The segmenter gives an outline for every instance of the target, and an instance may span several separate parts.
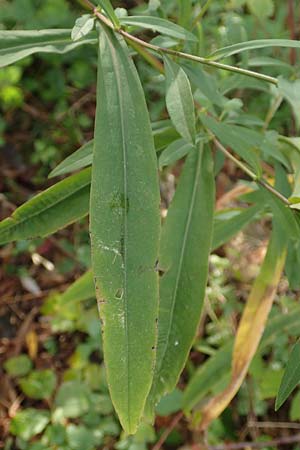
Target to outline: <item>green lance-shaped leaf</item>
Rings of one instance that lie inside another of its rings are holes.
[[[216,121],[214,118],[210,117],[205,114],[201,113],[200,118],[204,126],[210,130],[221,142],[224,146],[229,146],[253,168],[259,177],[261,174],[260,160],[255,150],[260,147],[262,142],[263,138],[260,134],[252,130],[239,126]]]
[[[195,143],[196,132],[195,125],[195,115],[193,98],[190,84],[188,78],[183,69],[169,58],[165,56],[164,60],[166,80],[166,106],[171,119],[176,129],[186,141]]]
[[[4,244],[16,240],[33,238],[46,236],[72,223],[88,214],[89,205],[90,185],[91,170],[88,168],[81,172],[71,176],[59,182],[37,195],[15,210],[12,216],[0,222],[0,244]]]
[[[95,44],[97,41],[92,33],[75,42],[71,38],[71,29],[50,29],[48,30],[0,30],[0,67],[6,66],[35,53],[57,53],[61,54],[72,50],[84,44]]]
[[[49,177],[50,178],[66,174],[83,168],[88,166],[92,164],[92,156],[93,150],[94,140],[90,140],[85,144],[73,153],[66,158],[54,169],[50,172]]]
[[[212,235],[215,191],[213,171],[213,164],[210,149],[202,146],[191,151],[188,156],[172,203],[169,209],[162,234],[159,266],[165,272],[161,279],[160,286],[159,331],[158,337],[157,359],[154,379],[147,407],[146,415],[152,416],[154,405],[162,395],[173,390],[183,369],[196,333],[200,318],[207,280],[208,264]]]
[[[190,151],[195,148],[194,145],[189,142],[188,142],[181,138],[172,142],[161,154],[159,158],[159,168],[161,169],[165,166],[171,165],[172,164],[185,156]]]
[[[249,50],[271,47],[300,48],[300,41],[295,40],[277,39],[265,39],[261,40],[253,40],[235,44],[217,50],[212,54],[210,55],[211,59],[215,60],[227,57],[236,54]]]
[[[278,410],[286,400],[299,383],[300,381],[300,340],[295,345],[292,351],[288,361],[287,366],[282,379],[276,399],[275,410]]]
[[[111,3],[110,0],[99,0],[99,3],[109,18],[112,22],[115,28],[120,28],[120,22],[118,17],[117,16]]]
[[[134,433],[137,428],[153,378],[156,338],[156,322],[158,310],[158,275],[156,269],[160,231],[159,190],[156,158],[149,118],[144,95],[134,64],[130,58],[124,41],[107,28],[103,28],[100,34],[97,95],[97,104],[90,213],[91,217],[92,262],[104,334],[104,355],[111,397],[123,427],[129,433]]]
[[[192,33],[186,30],[180,26],[169,21],[158,17],[150,16],[129,16],[120,18],[121,24],[134,26],[142,28],[151,29],[162,34],[172,37],[176,39],[186,40],[193,41],[197,41],[197,37]]]

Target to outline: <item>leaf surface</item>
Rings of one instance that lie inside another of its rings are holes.
[[[209,147],[201,147],[190,151],[182,173],[162,231],[161,247],[159,263],[161,270],[165,271],[160,281],[160,303],[159,314],[157,359],[154,379],[147,407],[147,415],[151,416],[156,403],[162,395],[173,390],[183,369],[195,336],[201,313],[207,280],[208,264],[212,234],[215,192],[212,157]]]
[[[261,40],[253,40],[235,44],[219,49],[210,55],[211,59],[217,60],[223,58],[246,51],[255,49],[271,47],[300,48],[300,41],[296,40],[278,39],[263,39]]]
[[[107,28],[101,28],[99,47],[96,120],[95,127],[90,216],[90,224],[92,248],[92,261],[103,331],[104,355],[108,382],[112,400],[123,427],[130,434],[136,431],[153,378],[156,338],[156,322],[158,310],[158,275],[156,269],[160,229],[159,198],[159,189],[156,157],[148,112],[143,91],[136,70],[124,41]]]
[[[22,239],[26,239],[47,236],[83,217],[88,214],[90,189],[90,184],[91,170],[88,168],[59,182],[37,195],[15,210],[13,214],[9,217],[0,222],[0,244]]]
[[[92,164],[93,150],[94,140],[90,140],[85,144],[62,161],[57,167],[50,172],[49,179],[57,176],[64,175],[73,171],[79,170]]]
[[[48,30],[0,30],[0,67],[4,67],[32,54],[41,52],[44,53],[57,53],[62,54],[72,50],[84,44],[96,44],[95,35],[91,34],[75,42],[71,38],[71,29],[50,29]]]
[[[93,29],[95,20],[95,19],[96,18],[89,14],[84,14],[76,20],[75,24],[71,32],[71,40],[76,41],[82,38],[88,34]]]

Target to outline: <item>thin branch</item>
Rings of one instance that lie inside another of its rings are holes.
[[[161,436],[157,443],[156,443],[152,449],[153,450],[160,450],[162,446],[170,434],[176,426],[183,416],[183,412],[179,412],[173,419],[169,426],[168,427]]]
[[[94,15],[103,23],[116,32],[120,34],[129,42],[133,42],[143,47],[153,51],[159,54],[167,54],[192,61],[198,62],[201,64],[243,75],[258,79],[276,85],[278,84],[278,80],[276,78],[245,69],[225,64],[210,60],[206,58],[170,49],[165,48],[155,45],[151,44],[140,39],[132,35],[121,28],[120,29],[116,29],[110,20],[104,15],[88,0],[82,0],[89,9],[93,11]]]
[[[289,200],[269,184],[264,180],[260,178],[256,177],[258,176],[242,162],[239,160],[226,149],[213,135],[213,141],[216,146],[226,157],[232,161],[239,167],[254,181],[263,187],[274,195],[282,201],[285,205],[290,206],[290,204]]]
[[[300,442],[300,433],[295,435],[289,436],[276,439],[268,441],[252,442],[227,443],[219,445],[214,446],[210,445],[206,446],[194,445],[191,448],[194,450],[204,450],[202,449],[209,450],[243,450],[246,448],[251,448],[260,449],[268,447],[277,447],[281,445],[286,445]]]

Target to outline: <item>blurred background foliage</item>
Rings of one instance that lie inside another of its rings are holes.
[[[82,221],[44,240],[23,241],[0,248],[0,360],[2,364],[0,394],[0,448],[27,450],[93,450],[97,449],[142,450],[152,447],[167,430],[163,445],[164,449],[191,448],[198,438],[187,417],[179,416],[185,391],[200,365],[232,339],[247,295],[263,258],[269,227],[267,219],[257,222],[213,254],[210,261],[211,268],[205,308],[199,332],[178,388],[158,405],[156,424],[142,424],[137,435],[129,438],[122,434],[109,397],[102,360],[100,326],[94,297],[82,301],[75,295],[66,302],[62,292],[89,267],[90,257],[87,220]],[[0,159],[1,167],[0,190],[0,213],[2,219],[36,192],[50,185],[47,174],[66,156],[92,138],[95,105],[96,49],[87,45],[64,55],[41,55],[29,57],[0,71]],[[186,44],[185,49],[192,53],[206,55],[220,47],[245,40],[267,38],[299,38],[300,12],[298,3],[278,0],[225,0],[207,1],[163,0],[135,1],[113,1],[115,7],[128,9],[132,13],[167,17],[194,32],[199,39],[198,43]],[[289,435],[300,426],[300,393],[299,389],[278,413],[274,414],[274,401],[291,346],[299,335],[300,320],[292,326],[283,325],[256,355],[247,378],[236,398],[209,430],[207,440],[211,446],[230,441],[267,441]],[[0,29],[72,28],[76,18],[84,11],[79,2],[64,0],[0,0]],[[262,83],[237,77],[225,72],[206,71],[212,82],[231,99],[230,112],[233,116],[243,108],[245,119],[259,125],[263,124],[270,108],[270,90]],[[152,121],[166,118],[164,95],[164,78],[139,57],[136,61],[145,90]],[[254,55],[269,58],[270,64],[263,67],[265,73],[275,76],[279,73],[292,80],[299,78],[299,52],[286,49],[262,49]],[[287,280],[283,278],[271,316],[271,323],[294,311],[299,302],[299,291],[290,289]],[[288,103],[282,103],[271,122],[272,128],[285,135],[297,135],[297,124]],[[241,173],[228,163],[217,179],[219,200],[236,183]],[[181,165],[177,164],[162,173],[162,193],[166,200],[172,193]],[[168,46],[178,45],[169,39],[143,31],[143,38]],[[242,57],[242,64],[261,67],[251,53],[252,59],[245,53]],[[227,381],[226,372],[210,390],[216,393]],[[194,96],[204,105],[207,101],[198,90]],[[271,64],[271,57],[283,61],[280,66]],[[239,60],[233,56],[227,59],[233,65]],[[292,4],[294,8],[293,17],[288,9]],[[266,444],[265,450],[276,448]],[[207,10],[202,19],[204,4]],[[229,206],[236,207],[234,199]]]

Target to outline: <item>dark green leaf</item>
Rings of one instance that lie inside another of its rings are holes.
[[[5,361],[4,365],[4,369],[6,370],[9,375],[18,377],[19,376],[23,376],[28,374],[32,368],[32,362],[29,357],[25,354],[23,354],[13,357],[12,357]]]
[[[26,377],[19,380],[20,386],[25,395],[31,398],[36,399],[44,399],[49,398],[52,394],[55,388],[56,384],[56,376],[54,372],[49,369],[44,370],[39,370],[33,371]]]
[[[95,297],[95,289],[93,277],[93,274],[91,270],[89,270],[75,281],[74,283],[70,285],[66,291],[60,296],[60,300],[65,304],[69,302],[79,302]]]
[[[192,144],[183,139],[179,139],[171,143],[161,154],[159,158],[159,167],[160,169],[164,167],[172,164],[178,160],[184,157],[190,151],[196,147]]]
[[[62,161],[57,167],[50,172],[49,178],[51,178],[69,173],[86,167],[92,165],[92,157],[94,140],[89,141],[69,156]]]
[[[151,130],[144,94],[135,68],[129,56],[127,47],[121,38],[116,36],[104,27],[100,37],[100,47],[98,69],[97,104],[92,182],[91,207],[91,232],[93,271],[95,276],[103,328],[104,354],[108,382],[112,399],[124,429],[131,434],[136,431],[152,381],[156,338],[156,324],[158,301],[158,276],[155,266],[158,256],[158,247],[160,226],[159,203],[159,191],[155,150]]]

